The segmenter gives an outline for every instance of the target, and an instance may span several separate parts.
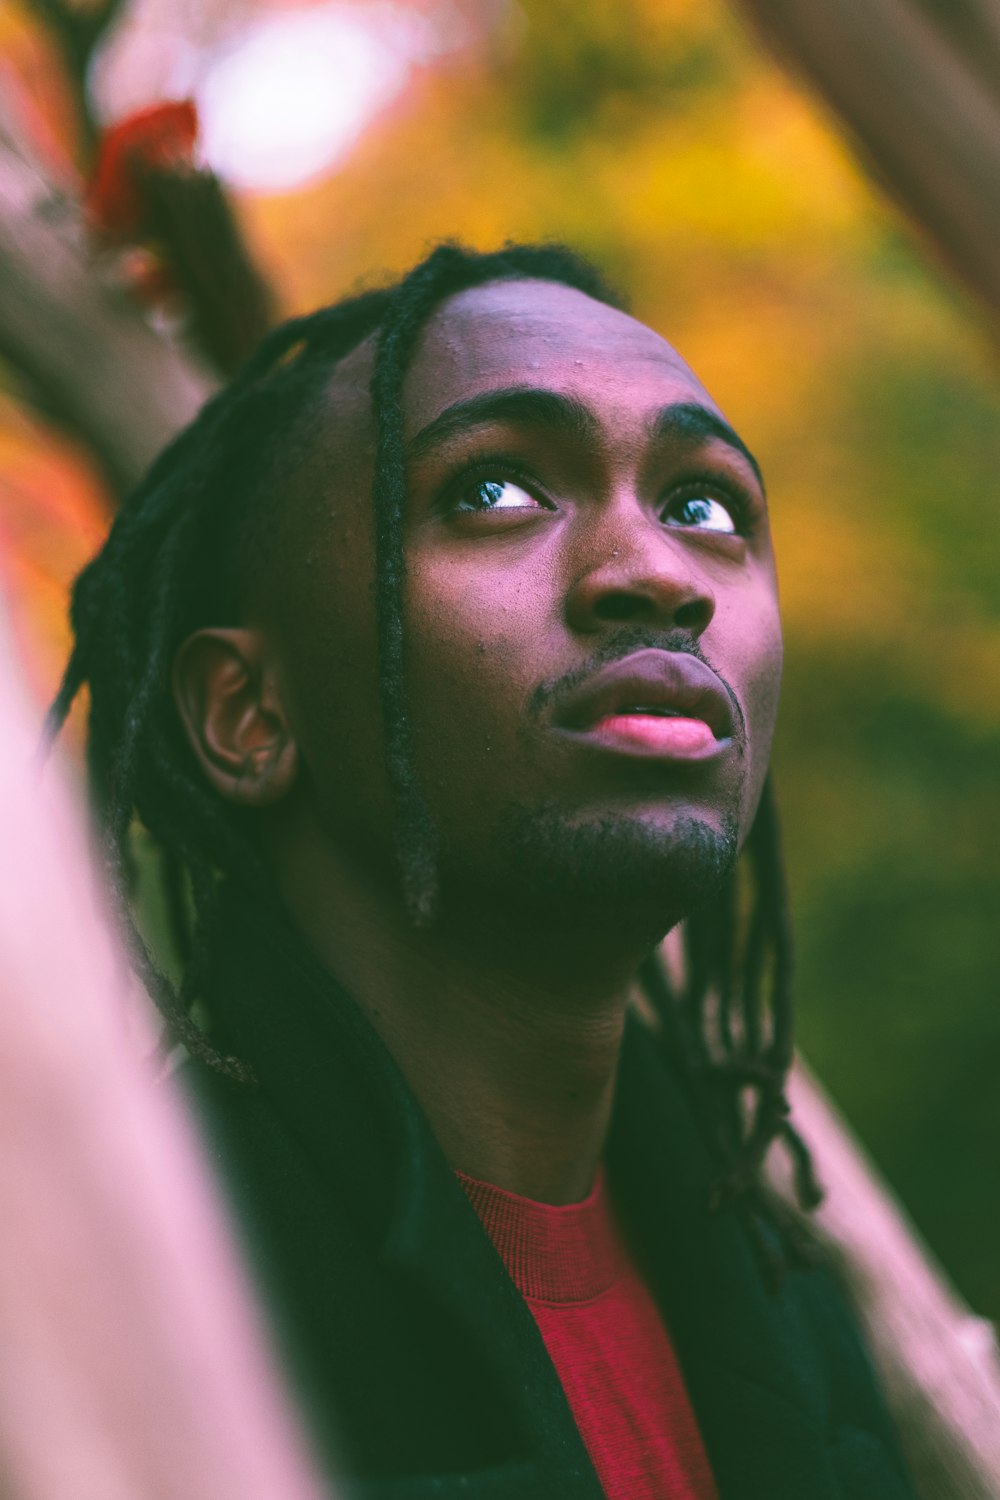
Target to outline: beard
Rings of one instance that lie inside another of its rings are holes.
[[[734,869],[739,853],[739,821],[733,812],[721,813],[717,823],[688,812],[658,823],[623,812],[583,818],[552,801],[533,808],[508,811],[495,837],[489,871],[451,864],[445,852],[441,870],[443,909],[480,927],[509,927],[529,942],[531,930],[544,931],[548,941],[560,938],[601,946],[607,941],[652,949],[675,924],[708,899]]]

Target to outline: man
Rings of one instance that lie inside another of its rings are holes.
[[[401,282],[276,330],[246,371],[159,460],[74,592],[77,642],[53,721],[87,680],[92,700],[90,759],[113,874],[124,891],[129,822],[136,811],[162,847],[179,917],[189,889],[195,918],[182,984],[175,993],[128,926],[138,965],[192,1059],[186,1068],[315,1430],[351,1493],[363,1496],[656,1497],[889,1500],[911,1494],[863,1351],[827,1271],[806,1265],[757,1180],[765,1149],[780,1134],[796,1154],[804,1197],[814,1196],[806,1153],[786,1122],[781,1083],[790,1058],[788,942],[767,769],[782,659],[774,569],[759,467],[700,383],[667,342],[620,310],[591,271],[562,250],[519,248],[486,257],[443,246]],[[754,856],[756,896],[744,925],[733,870],[744,843]],[[655,952],[662,937],[683,920],[687,946],[671,983]]]

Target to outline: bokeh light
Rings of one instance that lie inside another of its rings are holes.
[[[338,6],[326,6],[312,10],[274,15],[257,24],[208,61],[196,93],[202,125],[204,155],[210,167],[237,187],[272,192],[290,189],[333,167],[350,149],[368,124],[404,87],[410,67],[435,50],[431,26],[392,7],[363,12]]]

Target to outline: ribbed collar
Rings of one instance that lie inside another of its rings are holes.
[[[513,1282],[525,1298],[552,1304],[570,1304],[590,1301],[610,1289],[627,1265],[626,1254],[615,1224],[602,1169],[586,1199],[567,1205],[553,1205],[533,1200],[457,1172],[457,1177],[501,1257]]]

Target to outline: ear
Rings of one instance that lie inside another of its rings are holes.
[[[260,631],[248,628],[198,630],[183,643],[175,656],[172,677],[174,698],[191,746],[209,782],[226,800],[250,807],[261,807],[281,800],[293,786],[298,764],[298,750],[281,703],[273,668],[268,664]]]

